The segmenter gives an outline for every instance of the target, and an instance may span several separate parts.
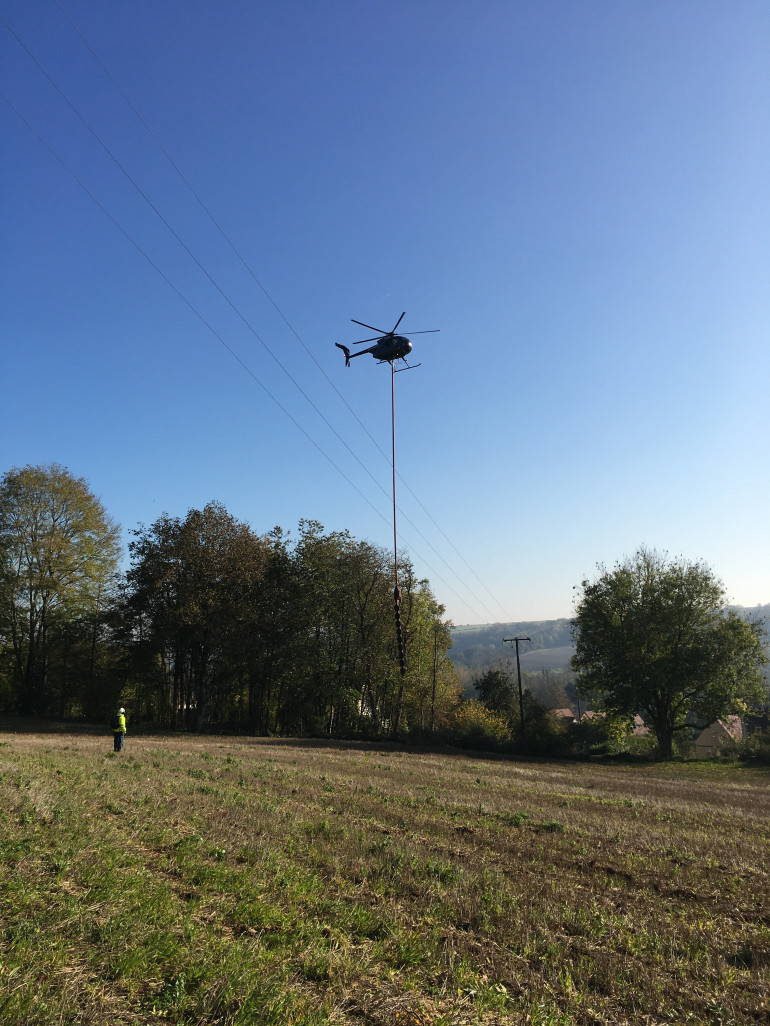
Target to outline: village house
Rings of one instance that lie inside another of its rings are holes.
[[[733,715],[715,721],[703,730],[695,740],[695,753],[697,758],[713,758],[725,753],[735,746],[736,742],[740,741],[743,736],[742,722],[739,716]]]
[[[648,728],[640,715],[637,714],[634,716],[632,732],[636,736],[645,736],[650,733],[649,726]]]
[[[575,715],[570,708],[564,707],[566,708],[554,709],[550,710],[550,715],[556,719],[560,723],[568,724],[576,721]]]

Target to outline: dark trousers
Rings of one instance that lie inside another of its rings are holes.
[[[114,732],[114,751],[118,752],[122,750],[124,738],[124,732]]]

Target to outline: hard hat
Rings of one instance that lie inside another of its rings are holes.
[[[125,709],[121,707],[118,711],[120,714],[124,714],[125,713]]]

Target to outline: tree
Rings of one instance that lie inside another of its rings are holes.
[[[511,718],[514,698],[514,683],[509,674],[502,667],[489,669],[473,681],[473,685],[479,695],[480,699],[487,708],[493,711],[503,712]]]
[[[744,712],[767,697],[761,671],[765,658],[761,644],[762,622],[748,622],[725,610],[725,589],[705,564],[670,560],[666,555],[642,548],[610,572],[603,567],[596,581],[583,581],[574,619],[575,654],[571,664],[579,675],[578,687],[581,694],[597,696],[601,709],[630,718],[639,712],[655,733],[660,756],[671,757],[674,737],[696,723],[704,726],[725,715]]]
[[[74,477],[67,469],[55,464],[44,466],[15,468],[7,472],[0,483],[0,638],[12,655],[10,709],[30,715],[43,715],[54,710],[54,697],[49,688],[52,655],[58,649],[68,651],[67,639],[75,622],[92,623],[95,638],[101,608],[115,578],[120,551],[118,527],[108,517],[100,500],[93,495],[84,479]]]
[[[295,659],[304,676],[295,689],[295,728],[331,734],[353,728],[363,717],[375,731],[397,720],[397,681],[392,625],[392,576],[386,552],[368,543],[356,541],[347,531],[324,533],[323,525],[313,520],[301,520],[299,539],[292,556],[299,590],[298,601],[301,631]]]
[[[219,503],[211,502],[202,511],[191,509],[184,520],[163,515],[149,528],[140,528],[130,546],[132,565],[127,575],[129,594],[125,612],[132,618],[138,655],[145,655],[144,664],[157,666],[165,715],[175,726],[181,714],[200,732],[212,707],[220,719],[228,703],[234,703],[240,690],[246,687],[249,640],[255,624],[255,605],[270,553],[270,543],[233,518]]]
[[[448,713],[457,703],[457,676],[452,662],[447,654],[452,644],[451,630],[453,622],[444,619],[445,607],[437,601],[427,580],[423,579],[407,589],[407,598],[403,615],[406,640],[407,659],[402,726],[434,733],[438,726],[446,726]]]
[[[509,720],[505,714],[491,710],[475,698],[458,704],[452,715],[452,729],[464,745],[477,748],[494,748],[511,740],[512,732]]]

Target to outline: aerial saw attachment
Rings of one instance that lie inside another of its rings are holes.
[[[394,590],[393,596],[398,657],[401,675],[401,693],[403,692],[406,664],[405,636],[401,621],[402,594],[398,581],[398,556],[396,510],[395,407],[395,374],[402,370],[415,369],[420,364],[408,365],[407,358],[412,350],[412,343],[408,337],[396,333],[405,315],[403,312],[392,329],[386,331],[351,318],[354,323],[377,333],[374,337],[357,340],[353,345],[367,345],[367,348],[358,350],[352,353],[348,347],[340,343],[334,343],[344,354],[347,368],[352,358],[369,353],[379,364],[391,364],[391,422],[392,444],[393,497]],[[420,334],[433,333],[437,329],[409,333]],[[396,714],[395,731],[398,733],[399,713]],[[397,362],[404,365],[396,368]]]

